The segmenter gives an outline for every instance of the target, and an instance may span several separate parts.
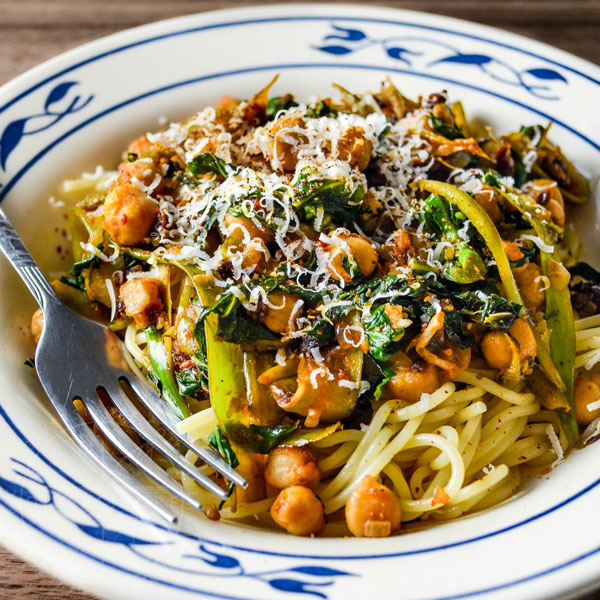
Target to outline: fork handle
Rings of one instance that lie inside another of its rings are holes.
[[[6,216],[4,212],[0,207],[0,248],[20,276],[43,311],[47,307],[49,302],[61,303],[56,293],[29,252],[18,234]]]

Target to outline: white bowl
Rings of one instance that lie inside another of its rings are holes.
[[[578,452],[547,476],[532,483],[517,497],[492,510],[427,530],[385,539],[306,539],[215,522],[174,505],[181,520],[176,528],[161,523],[112,482],[80,452],[52,413],[33,372],[22,361],[33,353],[27,325],[35,304],[4,258],[0,262],[0,330],[4,333],[0,345],[0,544],[68,582],[103,597],[128,599],[209,597],[254,600],[312,597],[335,599],[376,598],[431,599],[477,597],[549,598],[566,596],[597,584],[600,571],[600,520],[596,517],[600,498],[600,444]],[[463,101],[469,115],[489,121],[496,130],[507,132],[523,124],[554,122],[551,137],[596,185],[600,169],[599,68],[553,48],[491,28],[437,16],[380,8],[315,4],[260,7],[208,13],[166,21],[114,35],[73,50],[26,73],[0,89],[0,200],[43,268],[50,271],[65,266],[64,210],[47,202],[61,181],[102,164],[113,167],[126,143],[142,132],[158,129],[160,116],[176,121],[216,101],[224,94],[247,98],[279,72],[275,92],[291,91],[302,97],[328,94],[332,80],[352,90],[374,90],[388,74],[405,94],[412,97],[444,89]],[[583,236],[585,256],[592,260],[598,247],[596,204],[571,211]]]

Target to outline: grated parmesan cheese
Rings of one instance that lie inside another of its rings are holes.
[[[522,234],[519,239],[522,240],[527,240],[532,242],[541,250],[547,253],[553,253],[554,249],[554,246],[548,245],[538,236],[527,234]]]
[[[596,410],[600,409],[600,400],[596,400],[596,401],[591,402],[585,406],[589,412],[597,411]]]
[[[338,379],[338,385],[341,387],[353,390],[356,390],[360,388],[360,383],[344,379]]]
[[[548,424],[545,430],[551,444],[553,452],[554,452],[557,458],[552,464],[552,468],[556,467],[559,464],[563,461],[564,457],[564,453],[561,445],[557,435],[553,428],[552,424]]]
[[[111,323],[114,319],[116,314],[116,298],[115,291],[113,283],[110,278],[105,279],[105,283],[111,304],[111,310],[110,319]]]
[[[112,246],[113,254],[109,256],[105,254],[98,248],[89,243],[80,242],[80,247],[84,250],[90,253],[105,262],[112,262],[118,258],[120,254],[120,249],[116,246]]]
[[[310,375],[309,379],[313,388],[314,389],[318,389],[318,385],[317,378],[321,376],[328,380],[334,380],[334,376],[327,368],[323,367],[318,368],[313,370]]]
[[[276,354],[275,357],[275,361],[277,365],[281,366],[285,366],[286,362],[286,352],[284,348],[283,347],[278,349]]]

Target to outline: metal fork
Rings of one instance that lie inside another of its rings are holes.
[[[130,492],[170,522],[176,522],[176,516],[160,501],[110,453],[79,414],[72,400],[78,398],[83,402],[94,422],[110,442],[132,463],[169,491],[195,508],[202,509],[201,504],[149,457],[124,431],[113,418],[97,394],[99,390],[104,391],[124,418],[142,438],[201,486],[223,499],[227,496],[226,492],[175,449],[143,416],[122,388],[121,383],[126,382],[144,405],[165,428],[174,437],[222,475],[243,488],[247,485],[246,480],[208,446],[192,442],[175,428],[179,420],[150,385],[137,376],[120,339],[105,326],[75,314],[63,304],[45,277],[2,210],[0,208],[0,248],[23,280],[44,313],[44,327],[35,355],[35,367],[42,385],[59,416],[78,445],[95,461]]]

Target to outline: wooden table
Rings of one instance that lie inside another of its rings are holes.
[[[120,30],[162,19],[212,9],[257,4],[251,1],[185,0],[100,0],[0,0],[0,85],[22,72],[44,60],[83,43]],[[600,0],[401,0],[378,3],[385,5],[432,12],[466,19],[510,30],[556,46],[596,63],[600,64]],[[66,586],[0,548],[0,598],[43,600],[91,600],[91,596]],[[586,600],[600,600],[600,592],[586,596]]]

